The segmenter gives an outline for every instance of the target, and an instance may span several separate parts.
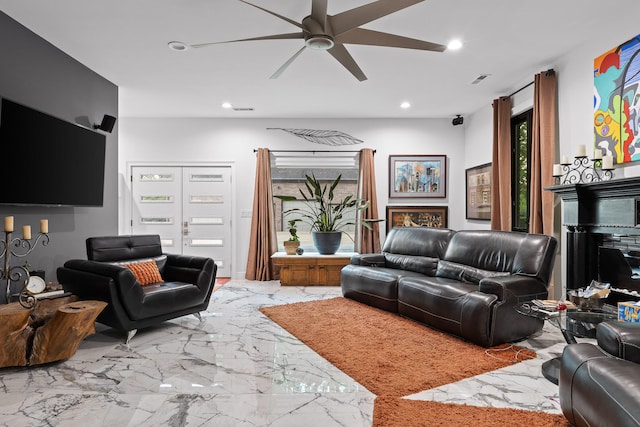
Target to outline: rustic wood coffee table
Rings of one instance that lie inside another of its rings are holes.
[[[60,298],[39,300],[34,308],[28,310],[17,303],[0,305],[0,336],[2,340],[0,356],[0,367],[21,366],[31,366],[69,358],[74,355],[82,341],[89,335],[95,333],[95,320],[108,303],[100,301],[78,301],[74,295]]]

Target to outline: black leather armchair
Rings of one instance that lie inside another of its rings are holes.
[[[613,426],[617,427],[640,426],[640,324],[616,322],[604,322],[597,326],[597,346],[587,343],[570,344],[565,349],[562,356],[559,383],[559,392],[561,407],[566,418],[575,426]]]
[[[200,318],[199,312],[205,310],[208,306],[216,276],[217,266],[211,258],[167,254],[163,254],[159,235],[122,236],[93,237],[86,240],[88,260],[70,260],[57,270],[58,280],[66,291],[71,292],[81,299],[101,300],[109,304],[99,316],[97,321],[127,333],[127,343],[138,330],[168,320],[193,313]],[[150,284],[143,286],[138,282],[131,270],[122,265],[125,263],[143,260],[154,260],[164,282]]]

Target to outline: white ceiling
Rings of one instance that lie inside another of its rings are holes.
[[[348,49],[367,76],[367,81],[359,82],[326,52],[307,50],[275,81],[268,78],[303,45],[303,40],[278,40],[224,44],[178,52],[169,49],[166,43],[176,40],[191,44],[219,41],[298,31],[296,27],[237,0],[0,0],[0,10],[120,87],[120,117],[238,117],[343,118],[451,117],[476,111],[498,96],[507,94],[530,82],[534,74],[551,66],[564,54],[594,37],[601,23],[613,25],[640,15],[639,0],[609,0],[605,3],[593,0],[428,0],[368,24],[364,28],[445,44],[456,37],[465,45],[461,50],[441,53],[392,48],[348,45]],[[256,4],[299,22],[310,13],[311,0],[253,0]],[[368,3],[373,0],[329,0],[329,14],[334,14]],[[221,109],[222,101],[231,102],[234,107],[253,107],[252,113]],[[477,86],[470,83],[480,74],[491,75]],[[404,111],[398,107],[402,101],[412,102],[412,108]]]

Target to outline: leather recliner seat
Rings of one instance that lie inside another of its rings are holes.
[[[564,415],[576,427],[599,426],[613,426],[617,427],[640,426],[640,324],[617,322],[603,322],[597,326],[596,332],[597,346],[590,343],[569,344],[563,351],[559,379],[559,394],[561,407]]]
[[[486,347],[523,339],[541,330],[544,321],[519,314],[513,309],[516,304],[534,299],[546,299],[548,294],[548,282],[552,271],[557,245],[555,238],[544,235],[497,231],[457,231],[422,227],[392,229],[388,234],[381,254],[355,255],[341,273],[341,288],[344,296],[418,321]]]

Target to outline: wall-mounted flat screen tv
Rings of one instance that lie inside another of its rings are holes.
[[[0,169],[0,204],[60,206],[103,206],[105,158],[106,136],[102,134],[73,123],[68,122],[3,98],[0,104],[0,158],[2,162]]]

